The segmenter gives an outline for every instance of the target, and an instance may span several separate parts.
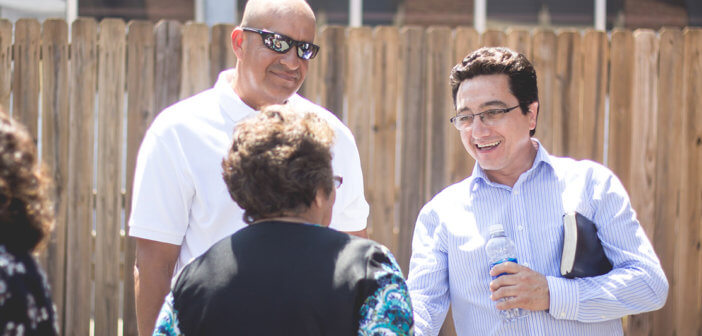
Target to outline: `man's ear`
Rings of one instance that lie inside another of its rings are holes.
[[[529,114],[530,130],[532,130],[536,128],[538,112],[539,110],[539,103],[537,102],[533,102],[528,106],[529,111],[528,116]]]
[[[231,41],[232,49],[236,55],[237,59],[241,57],[242,51],[242,45],[244,41],[244,31],[240,28],[242,27],[237,27],[232,31],[231,36]]]

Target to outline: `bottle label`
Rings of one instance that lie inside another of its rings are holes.
[[[490,269],[499,264],[506,262],[511,262],[518,263],[516,258],[506,258],[490,264]],[[492,277],[493,279],[493,280],[507,273],[502,273],[500,274]]]

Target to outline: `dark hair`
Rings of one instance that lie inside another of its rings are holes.
[[[50,230],[53,223],[53,205],[49,197],[49,191],[50,179],[47,174],[37,162],[36,149],[33,139],[25,127],[0,110],[0,244],[4,245],[8,250],[16,252],[26,252],[33,251],[42,241],[45,236]]]
[[[316,192],[320,187],[328,196],[334,187],[330,148],[333,141],[334,133],[327,123],[314,114],[294,111],[288,105],[273,105],[265,108],[253,118],[247,119],[237,125],[233,138],[233,143],[227,155],[222,161],[223,177],[233,200],[244,210],[244,221],[250,224],[261,219],[281,216],[285,213],[300,213],[307,209],[315,199]]]
[[[537,78],[535,70],[533,66],[525,56],[510,49],[501,47],[488,47],[478,49],[467,56],[451,70],[450,81],[453,97],[454,107],[456,107],[456,102],[457,92],[461,83],[465,80],[469,79],[482,75],[504,74],[508,76],[510,91],[517,99],[523,114],[527,114],[529,105],[534,102],[538,102],[538,95]],[[536,129],[530,130],[530,136],[534,135]]]

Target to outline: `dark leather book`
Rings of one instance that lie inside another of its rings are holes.
[[[561,263],[561,275],[568,279],[577,278],[590,277],[605,274],[612,269],[612,265],[606,256],[600,241],[597,235],[597,229],[594,223],[589,219],[577,212],[570,212],[563,215],[564,235]]]

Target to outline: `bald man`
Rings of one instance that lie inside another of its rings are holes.
[[[364,197],[359,155],[353,135],[333,114],[296,94],[306,76],[309,61],[316,56],[319,47],[313,44],[315,36],[315,18],[312,9],[303,0],[249,0],[246,6],[241,24],[231,34],[232,48],[237,57],[236,68],[222,72],[213,88],[171,106],[158,115],[145,135],[139,151],[135,173],[129,235],[137,239],[136,262],[134,272],[138,326],[140,335],[151,334],[160,308],[169,290],[170,280],[186,263],[202,254],[215,243],[244,227],[243,212],[229,197],[222,175],[221,162],[232,141],[232,132],[238,122],[255,114],[265,105],[286,103],[296,106],[296,110],[315,112],[332,126],[335,132],[332,166],[335,174],[343,177],[343,184],[337,193],[330,228],[364,237],[369,207]]]

